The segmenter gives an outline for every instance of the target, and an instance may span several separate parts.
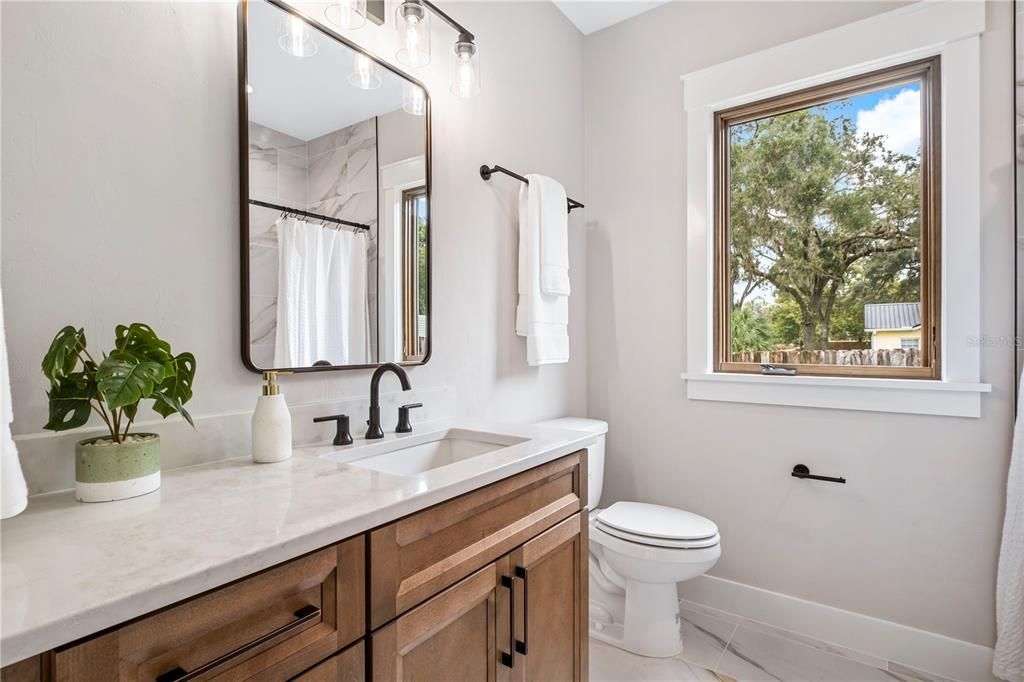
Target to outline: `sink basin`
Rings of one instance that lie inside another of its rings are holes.
[[[384,443],[365,446],[377,450],[386,448],[385,452],[351,460],[354,452],[329,453],[322,456],[328,459],[344,460],[348,465],[400,476],[411,476],[467,460],[527,441],[529,439],[516,436],[463,429],[451,429],[420,437],[407,437]]]

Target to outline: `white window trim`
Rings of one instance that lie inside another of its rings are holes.
[[[984,1],[924,0],[912,5],[682,76],[687,144],[687,371],[683,373],[689,399],[921,414],[980,417],[981,394],[991,392],[991,386],[980,382],[980,85],[980,36],[986,26]],[[796,376],[768,376],[713,372],[713,153],[714,111],[936,55],[941,55],[942,186],[942,380],[916,380]]]
[[[403,304],[401,236],[402,228],[402,194],[405,190],[423,186],[425,182],[425,157],[421,155],[383,166],[381,172],[383,229],[380,234],[378,248],[382,264],[380,270],[382,298],[385,303],[385,309],[381,316],[384,327],[383,338],[391,341],[387,359],[396,362],[404,362],[402,330],[403,326]]]

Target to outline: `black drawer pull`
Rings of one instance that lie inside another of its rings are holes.
[[[321,610],[318,606],[308,605],[294,611],[295,620],[289,622],[189,672],[180,667],[176,667],[156,677],[155,682],[183,682],[194,679],[248,652],[296,629],[312,621],[319,620],[321,616]]]
[[[518,565],[515,569],[515,576],[523,580],[523,606],[524,636],[522,641],[516,641],[516,651],[523,655],[527,655],[528,651],[529,614],[528,605],[529,584],[528,579],[528,569]]]
[[[509,668],[514,668],[515,660],[516,643],[515,636],[515,581],[512,577],[503,575],[501,578],[501,585],[509,590],[509,652],[501,652],[501,663]]]

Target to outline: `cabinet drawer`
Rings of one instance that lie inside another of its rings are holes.
[[[414,514],[371,532],[370,537],[371,578],[370,583],[371,629],[375,629],[578,511],[586,504],[586,452],[580,451]]]
[[[297,674],[361,637],[364,629],[365,541],[361,536],[308,555],[127,624],[98,637],[56,651],[53,663],[57,682],[161,680],[283,680]]]
[[[333,656],[294,678],[293,682],[365,682],[365,646],[363,642],[358,642],[339,654]]]

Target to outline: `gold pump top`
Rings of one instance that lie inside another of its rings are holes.
[[[262,388],[262,396],[275,396],[280,394],[280,388],[276,381],[278,376],[293,375],[293,372],[287,371],[267,371],[262,374],[265,382]]]

